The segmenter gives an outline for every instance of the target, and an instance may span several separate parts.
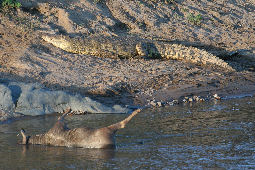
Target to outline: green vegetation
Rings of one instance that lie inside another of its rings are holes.
[[[176,0],[143,0],[146,1],[151,1],[156,3],[161,2],[162,2],[166,4],[167,4],[175,3]]]
[[[164,1],[166,4],[171,3],[175,3],[175,0],[164,0]]]
[[[16,1],[17,0],[2,0],[0,1],[3,8],[17,8],[21,7],[21,3]]]
[[[195,25],[200,25],[203,19],[201,15],[202,14],[194,15],[190,13],[189,13],[187,17],[188,21],[189,22]]]
[[[103,1],[101,0],[93,0],[94,3],[101,3]]]

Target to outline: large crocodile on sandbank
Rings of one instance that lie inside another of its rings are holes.
[[[120,58],[132,58],[137,57],[150,58],[154,58],[171,59],[180,60],[200,65],[209,65],[218,67],[223,68],[229,71],[235,70],[223,60],[216,56],[204,50],[194,47],[190,46],[186,46],[179,44],[170,43],[158,41],[145,39],[141,39],[136,37],[113,37],[99,36],[76,38],[71,38],[67,36],[61,35],[43,35],[42,38],[47,42],[52,44],[57,47],[62,49],[68,52],[82,54],[97,56],[101,57]]]

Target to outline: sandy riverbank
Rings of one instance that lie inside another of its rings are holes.
[[[56,2],[35,0],[31,1],[21,0],[22,7],[17,10],[0,10],[0,77],[27,83],[39,83],[53,90],[62,90],[72,93],[91,97],[107,105],[119,104],[124,105],[146,105],[152,100],[166,102],[177,100],[181,101],[186,96],[201,96],[205,98],[216,93],[222,96],[247,93],[254,94],[255,90],[255,40],[255,25],[254,21],[255,15],[255,4],[251,1],[242,1],[212,2],[208,0],[196,1],[172,1],[168,3],[159,1],[155,2],[139,0],[132,1],[118,0],[111,0],[101,1],[97,3],[93,1],[66,1]],[[130,34],[149,39],[175,41],[182,44],[195,46],[206,50],[219,56],[236,70],[228,73],[220,68],[213,68],[209,66],[199,66],[181,61],[169,60],[121,59],[113,59],[67,53],[43,41],[40,35],[45,34],[63,34],[73,36],[89,36],[93,35],[118,36]]]

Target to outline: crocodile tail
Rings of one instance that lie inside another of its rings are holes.
[[[117,131],[118,129],[125,128],[126,124],[137,114],[142,110],[140,109],[136,109],[138,110],[133,111],[127,118],[119,122],[109,126],[107,128],[111,129],[113,131]]]

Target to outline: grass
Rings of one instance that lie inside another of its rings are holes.
[[[193,15],[195,14],[189,13],[187,17],[188,22],[189,22],[195,25],[200,25],[203,19],[204,18],[200,15],[202,14]]]
[[[3,8],[20,8],[21,7],[21,3],[16,1],[17,0],[2,0],[0,1]]]
[[[101,3],[103,1],[101,0],[93,0],[93,2],[97,4],[97,3]]]

